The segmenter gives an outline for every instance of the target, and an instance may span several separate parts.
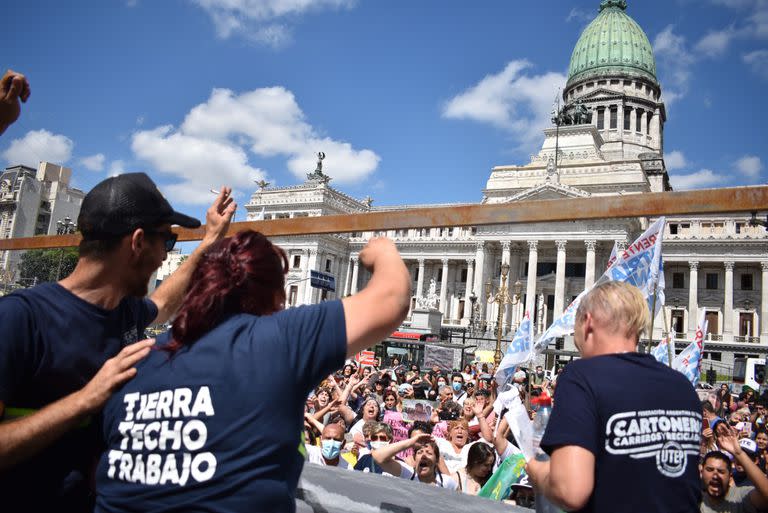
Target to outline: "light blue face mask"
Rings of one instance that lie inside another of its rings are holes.
[[[342,442],[331,439],[321,440],[322,450],[322,454],[325,459],[329,460],[333,460],[339,457],[341,449]]]
[[[456,382],[452,384],[453,390],[458,393],[462,389],[462,385],[460,382]]]

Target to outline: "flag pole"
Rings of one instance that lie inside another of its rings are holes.
[[[662,307],[663,317],[663,322],[665,329],[667,333],[667,340],[668,348],[667,346],[668,354],[669,365],[671,368],[673,364],[674,352],[674,337],[670,335],[670,329],[667,318],[666,313],[666,309]]]
[[[655,284],[654,282],[653,293],[650,320],[650,324],[648,336],[648,340],[647,353],[651,354],[653,342],[653,332],[655,321],[655,309],[657,297],[657,288],[658,278]]]

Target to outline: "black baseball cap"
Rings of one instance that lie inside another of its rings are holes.
[[[84,239],[96,240],[113,238],[127,234],[140,227],[145,228],[165,224],[177,225],[188,228],[198,228],[201,224],[199,220],[175,211],[159,191],[155,183],[144,173],[128,173],[106,179],[95,186],[84,198],[77,221],[78,227]]]

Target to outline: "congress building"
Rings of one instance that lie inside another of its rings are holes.
[[[542,333],[573,299],[603,273],[614,245],[621,249],[634,240],[654,219],[625,218],[588,221],[427,229],[407,229],[334,235],[315,235],[274,239],[288,252],[290,270],[285,291],[289,305],[308,304],[357,292],[370,277],[358,262],[358,254],[371,236],[385,235],[395,240],[410,270],[414,294],[411,311],[431,290],[445,328],[472,328],[493,339],[499,307],[485,298],[499,287],[502,264],[508,264],[510,296],[518,301],[504,307],[503,324],[504,340],[509,340],[526,310],[532,311],[536,333]],[[494,166],[480,195],[482,204],[514,203],[518,201],[639,194],[672,190],[664,160],[664,129],[667,119],[651,43],[641,27],[627,13],[626,0],[602,0],[598,16],[586,27],[573,50],[560,112],[551,127],[544,129],[542,149],[525,164]],[[750,215],[722,215],[718,216],[667,218],[663,248],[667,302],[655,321],[654,341],[668,332],[674,337],[678,352],[692,339],[702,310],[708,319],[704,367],[731,368],[735,357],[765,355],[768,349],[768,249],[765,227],[750,225]],[[246,205],[249,220],[391,211],[448,205],[374,206],[372,200],[352,198],[332,186],[321,161],[303,184],[275,188],[262,181]],[[311,287],[308,277],[311,269],[335,276],[337,289],[332,293]],[[568,337],[557,344],[566,351],[575,349]],[[402,329],[408,330],[411,314]]]

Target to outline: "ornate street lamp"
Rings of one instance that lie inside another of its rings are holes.
[[[522,284],[519,280],[514,283],[513,297],[509,296],[507,284],[507,278],[510,268],[508,264],[504,263],[501,267],[501,285],[496,293],[492,295],[491,285],[490,281],[486,283],[486,299],[489,305],[495,303],[498,305],[498,311],[496,323],[496,344],[494,358],[495,367],[497,370],[502,358],[501,345],[501,340],[503,332],[503,321],[505,305],[517,305],[520,300],[520,295]]]
[[[469,323],[470,332],[473,336],[475,334],[477,327],[477,307],[478,309],[477,300],[478,299],[473,289],[469,297],[470,305],[470,325]]]

